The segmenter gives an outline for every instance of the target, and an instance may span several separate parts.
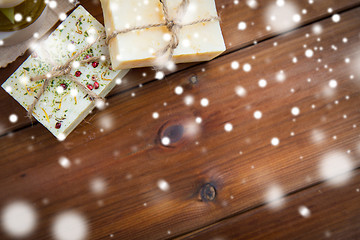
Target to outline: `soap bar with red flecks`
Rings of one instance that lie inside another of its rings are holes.
[[[41,80],[33,82],[29,81],[30,77],[48,73],[55,66],[63,65],[70,57],[103,34],[104,34],[104,27],[81,6],[78,6],[57,28],[45,41],[37,44],[33,53],[9,78],[6,82],[2,84],[2,87],[27,110],[34,100],[43,84],[44,80]],[[56,78],[51,78],[49,85],[46,90],[41,96],[33,111],[33,116],[54,135],[61,140],[65,139],[68,135],[89,113],[96,104],[88,98],[86,93],[71,81],[68,76],[64,75]],[[69,74],[73,75],[78,80],[101,97],[105,97],[115,85],[116,79],[123,77],[127,72],[127,70],[116,71],[112,69],[110,62],[109,53],[104,38],[100,38],[88,50],[81,54],[77,60],[81,60],[92,56],[100,56],[100,61],[82,64],[75,61]]]

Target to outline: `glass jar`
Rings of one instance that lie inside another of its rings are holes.
[[[44,0],[0,0],[0,45],[5,46],[16,44],[24,41],[30,38],[40,27],[45,18],[47,8]],[[14,6],[14,4],[18,4]]]

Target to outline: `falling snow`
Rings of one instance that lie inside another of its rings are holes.
[[[276,2],[277,6],[282,7],[285,5],[285,0],[276,0]]]
[[[298,14],[294,14],[292,18],[293,21],[297,23],[301,21],[301,16]]]
[[[18,116],[15,114],[11,114],[9,117],[9,121],[12,123],[16,123],[18,120]]]
[[[60,213],[56,216],[52,225],[52,231],[53,237],[57,240],[84,240],[87,238],[88,234],[88,228],[87,221],[83,215],[82,214],[75,211],[68,211]]]
[[[271,27],[267,25],[267,30],[274,29],[275,31],[279,31],[290,28],[295,27],[298,22],[300,22],[301,18],[300,13],[299,15],[300,10],[298,10],[296,6],[289,1],[281,0],[276,0],[276,4],[270,5],[266,10],[266,23],[270,23]]]
[[[252,9],[256,9],[257,8],[259,4],[258,4],[257,0],[246,0],[246,2],[247,6],[248,6]]]
[[[291,110],[292,115],[297,116],[300,114],[300,109],[297,107],[293,107]]]
[[[251,65],[247,63],[246,62],[243,66],[243,70],[246,72],[250,72],[251,70]]]
[[[57,138],[59,141],[63,141],[67,138],[66,137],[63,133],[60,133],[57,137]]]
[[[194,97],[189,95],[188,95],[184,97],[184,103],[188,106],[192,105],[194,102]]]
[[[30,235],[34,231],[37,224],[37,214],[34,207],[28,203],[24,201],[16,201],[6,205],[5,205],[1,212],[1,221],[2,227],[7,234],[12,237],[17,238],[24,238]]]
[[[319,171],[321,176],[325,179],[329,179],[333,184],[338,185],[343,184],[351,177],[351,173],[350,171],[354,168],[353,163],[349,156],[345,153],[338,151],[334,151],[336,152],[331,152],[327,153],[323,156],[321,161],[319,164]]]
[[[201,106],[203,107],[207,107],[209,104],[209,100],[206,98],[202,98],[200,102]]]
[[[182,94],[184,90],[183,91],[183,87],[179,86],[177,86],[174,91],[176,93],[174,94],[181,95]]]
[[[311,214],[311,211],[305,206],[300,206],[298,209],[300,215],[305,218],[309,218]]]
[[[336,80],[333,79],[329,81],[329,87],[332,88],[336,88],[338,84]]]
[[[259,87],[264,88],[267,86],[267,80],[263,79],[260,79],[258,82]]]
[[[156,79],[161,80],[163,79],[165,75],[164,72],[160,71],[158,71],[157,73],[156,71],[155,77]]]
[[[104,179],[102,178],[94,178],[96,179],[92,179],[90,183],[90,188],[93,193],[97,194],[101,194],[105,192],[106,188],[106,183]]]
[[[313,24],[312,31],[315,35],[320,35],[323,31],[323,29],[321,25],[319,24],[315,24],[314,26]]]
[[[341,37],[327,46],[324,43],[326,38],[323,27],[320,23],[310,25],[306,33],[307,42],[300,42],[298,52],[291,52],[286,55],[286,61],[293,67],[297,67],[303,60],[315,65],[312,70],[323,71],[327,74],[337,70],[334,65],[321,57],[325,50],[340,51],[351,38]],[[14,238],[25,238],[36,229],[38,217],[34,206],[24,201],[17,201],[4,206],[1,217],[1,223],[5,233]],[[356,151],[360,152],[360,143],[358,149],[347,149],[331,151],[322,155],[317,165],[319,175],[324,179],[335,185],[345,184],[350,178],[352,170],[356,167],[352,159]],[[265,22],[261,27],[261,31],[273,31],[278,32],[298,26],[301,21],[310,17],[305,15],[312,12],[311,6],[301,9],[290,1],[282,0],[276,0],[266,9]],[[52,232],[54,239],[59,240],[71,239],[76,240],[82,240],[88,238],[89,232],[87,220],[83,214],[75,211],[65,211],[55,216],[52,223]],[[286,73],[281,68],[285,69],[289,75],[289,81],[282,84],[274,83],[280,86],[291,82],[290,77],[294,74],[286,66],[275,67],[272,76],[261,75],[261,71],[243,75],[248,77],[253,74],[258,74],[252,80],[257,92],[272,91],[274,77],[280,83],[286,81]],[[173,85],[169,92],[180,96],[179,101],[187,106],[200,103],[201,107],[207,107],[211,104],[207,97],[200,98],[194,94],[187,88],[185,94],[182,86]],[[308,139],[310,143],[319,145],[331,142],[341,145],[342,134],[325,132],[325,130],[316,128],[309,131]],[[280,185],[270,185],[263,194],[266,201],[270,207],[275,208],[282,206],[284,193]],[[310,103],[299,106],[287,105],[286,114],[292,120],[291,124],[299,124],[301,119],[296,116],[304,116],[308,111],[314,113],[315,105]],[[106,178],[92,176],[88,183],[89,192],[95,195],[100,195],[106,193],[107,183]],[[253,116],[252,122],[259,125],[269,117],[271,111],[266,111],[263,119],[263,113],[255,108],[262,108],[255,105],[248,106],[247,118]],[[196,132],[203,127],[201,123],[209,121],[202,112],[196,112],[197,116],[190,119],[185,125],[189,131]],[[257,27],[257,22],[243,18],[236,21],[233,27],[241,35],[246,35],[252,27]],[[156,107],[144,114],[154,123],[158,123],[169,115],[162,110],[170,107],[158,109]],[[247,87],[231,85],[237,96],[243,98],[249,94],[248,98],[252,97],[254,87],[242,82],[238,82]],[[327,97],[333,94],[338,86],[338,81],[330,78],[337,76],[331,76],[321,83]],[[61,172],[69,172],[71,167],[75,160],[71,160],[62,155],[58,160]],[[231,70],[241,69],[245,72],[251,72],[252,64],[246,63],[233,60],[230,65]],[[103,115],[99,121],[101,133],[114,125],[110,116]],[[297,208],[298,213],[297,217],[310,218],[312,213],[307,206],[302,205]],[[152,183],[164,192],[170,192],[170,185],[166,180],[161,179]],[[288,85],[284,92],[293,97],[302,90],[298,86]],[[346,63],[348,67],[357,63],[355,57],[343,55],[340,60],[342,64]],[[271,136],[264,139],[268,147],[280,145],[280,138]],[[334,8],[323,9],[331,14],[332,24],[339,23],[341,19],[340,14],[334,14]],[[339,108],[343,101],[343,95],[330,100],[331,108]],[[246,0],[246,4],[251,12],[260,6],[259,1],[255,0]],[[232,132],[234,127],[230,122],[223,122],[217,125],[226,132]],[[305,76],[302,80],[304,85],[309,86],[322,80],[313,76],[313,81]],[[340,121],[346,122],[351,120],[352,115],[341,112],[337,115]],[[301,132],[296,129],[288,129],[285,133],[296,137],[288,139],[296,139]],[[30,17],[23,16],[19,13],[15,13],[14,19],[17,23],[26,17],[26,21],[32,21]],[[168,146],[172,143],[169,137],[165,136],[160,139],[162,146]],[[175,70],[175,62],[169,61],[164,64],[168,70]],[[15,113],[8,116],[10,123],[18,123],[18,117]],[[185,48],[191,45],[191,39],[184,39],[179,43]],[[161,71],[156,71],[155,78],[161,80],[165,78],[165,73]],[[73,53],[78,47],[74,44],[68,44],[66,49]],[[307,158],[300,153],[295,157],[298,162],[304,162]],[[47,5],[53,9],[57,7],[57,1],[50,0]],[[171,39],[171,34],[166,33],[161,37],[168,43]],[[61,13],[57,16],[62,22],[67,17],[66,13]],[[101,109],[105,108],[105,102],[97,102],[96,106]],[[64,88],[59,86],[56,90],[57,94],[64,94]],[[279,50],[282,46],[282,41],[272,43]],[[247,166],[257,172],[260,167],[251,164]],[[78,90],[71,89],[70,94],[74,97],[78,95]],[[209,96],[213,105],[218,104],[218,99]],[[80,67],[80,62],[74,61],[71,67],[76,68]],[[30,80],[25,77],[19,80],[23,84],[27,84]],[[48,206],[49,200],[45,197],[41,203]],[[61,141],[65,140],[65,136],[61,133],[57,139]],[[104,200],[96,200],[99,206],[104,206]],[[357,75],[349,72],[350,79],[356,79]],[[114,81],[118,85],[122,84],[122,79],[118,78]],[[331,237],[331,232],[327,230],[323,234],[327,237]],[[349,127],[357,128],[357,124],[347,123]],[[243,1],[233,0],[233,4],[238,5]],[[86,40],[91,43],[95,38],[90,36]],[[8,93],[13,90],[9,86],[4,88]],[[32,35],[36,39],[41,36],[36,32]],[[128,174],[125,179],[132,180],[132,174]],[[172,234],[171,230],[165,229],[163,233]],[[240,103],[247,99],[234,98]],[[143,18],[139,15],[135,17],[139,22]],[[193,33],[194,38],[199,38],[199,33]],[[343,81],[339,77],[339,82],[345,88]],[[308,0],[308,4],[313,4],[315,0]],[[146,208],[148,203],[139,202]],[[113,239],[114,234],[105,233]],[[147,73],[143,72],[141,76],[146,77]],[[315,46],[309,42],[312,38]],[[263,78],[269,79],[270,86],[266,88],[269,81]],[[195,5],[190,5],[191,12]],[[135,91],[130,95],[135,98]],[[238,125],[235,130],[241,131]],[[271,148],[276,151],[282,148]],[[229,63],[224,69],[229,69]],[[253,139],[248,138],[248,144]],[[229,199],[235,199],[232,194]],[[231,71],[232,74],[240,71]],[[294,94],[290,95],[288,89]],[[201,72],[206,72],[204,67]],[[345,100],[350,100],[348,95]],[[168,106],[166,101],[163,106]],[[286,138],[281,138],[284,143]],[[312,179],[307,175],[307,180]],[[0,40],[0,46],[4,42]],[[255,55],[251,59],[256,60]],[[355,191],[360,192],[359,187]],[[258,43],[255,39],[254,45]],[[57,158],[51,160],[56,162]],[[36,139],[33,135],[31,139]],[[194,143],[198,145],[200,141]],[[240,151],[240,156],[244,153]],[[326,117],[322,120],[327,121]],[[135,146],[133,150],[139,147]],[[169,99],[169,107],[171,103]],[[199,116],[203,116],[204,120]],[[202,151],[206,153],[206,149]]]
[[[237,70],[238,69],[240,65],[239,65],[238,61],[234,61],[231,63],[231,67],[233,70]]]
[[[158,180],[157,185],[159,189],[165,192],[169,191],[170,190],[170,186],[168,182],[163,179],[159,179],[161,180]]]
[[[20,13],[16,13],[14,16],[14,20],[17,22],[20,22],[23,18],[23,17]]]
[[[238,28],[240,30],[245,30],[247,26],[247,24],[245,22],[241,21],[240,23],[239,21]]]
[[[326,137],[324,132],[322,130],[318,129],[314,129],[313,131],[312,129],[311,135],[311,139],[313,143],[320,143],[325,140]]]
[[[278,138],[276,137],[275,137],[271,139],[271,144],[274,146],[278,146],[280,142]]]
[[[273,185],[268,188],[266,192],[265,197],[266,202],[268,202],[270,208],[276,209],[282,206],[284,199],[282,198],[284,195],[284,194],[281,188],[277,185]]]
[[[164,137],[161,139],[161,143],[165,146],[168,146],[171,142],[170,143],[170,138],[168,137]]]
[[[245,97],[247,93],[246,89],[241,86],[237,86],[235,89],[236,94],[240,97]]]
[[[308,48],[305,52],[305,56],[308,58],[309,58],[313,57],[314,53],[313,50],[309,49]]]
[[[60,13],[59,15],[59,19],[62,21],[64,21],[67,17],[66,13]]]
[[[57,7],[57,2],[54,0],[52,0],[48,2],[48,6],[53,9]]]
[[[255,111],[253,115],[255,119],[261,119],[262,117],[262,112],[258,110],[256,111]]]
[[[59,162],[60,165],[64,168],[70,168],[71,164],[70,160],[68,158],[64,157],[60,157],[58,162]]]
[[[159,113],[157,112],[153,112],[152,116],[154,119],[158,119],[159,117]]]
[[[286,76],[283,70],[280,70],[276,75],[276,79],[278,82],[282,82],[285,81],[286,77]]]
[[[96,108],[100,109],[98,110],[103,110],[106,106],[105,101],[101,100],[96,100],[95,103]]]
[[[200,117],[196,117],[195,122],[198,124],[202,123],[202,118]]]
[[[224,126],[224,130],[227,132],[231,132],[233,129],[233,125],[230,123],[226,123]]]
[[[332,17],[333,22],[338,23],[340,20],[341,19],[339,14],[334,14]]]

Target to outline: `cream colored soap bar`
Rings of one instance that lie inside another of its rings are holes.
[[[23,106],[27,110],[32,103],[43,85],[44,80],[33,82],[29,81],[30,77],[45,74],[55,66],[63,64],[75,53],[83,48],[95,39],[104,34],[104,27],[80,5],[45,41],[40,43],[33,53],[9,78],[2,86],[5,90]],[[33,112],[33,116],[53,134],[59,139],[62,140],[86,117],[93,108],[95,104],[89,98],[85,92],[76,85],[66,75],[50,79],[50,83],[46,90],[37,103]],[[73,64],[70,74],[86,86],[91,85],[96,94],[103,97],[115,86],[117,78],[124,76],[128,70],[114,71],[111,67],[108,49],[105,43],[105,39],[101,38],[96,42],[87,51],[80,55],[79,60],[92,56],[97,56],[101,57],[100,62],[84,63],[79,65]]]
[[[111,59],[114,69],[123,69],[156,65],[156,58],[158,54],[168,43],[169,31],[166,26],[162,26],[132,31],[127,33],[119,34],[109,42],[109,46]],[[219,20],[208,22],[204,22],[189,26],[185,26],[180,30],[179,37],[180,42],[173,55],[173,61],[176,63],[200,61],[205,61],[210,60],[222,53],[226,49],[220,27]],[[116,30],[120,31],[128,28],[145,26],[150,24],[163,23],[165,18],[160,0],[101,0],[104,15],[106,32],[108,36]],[[185,13],[179,21],[183,24],[190,23],[198,20],[217,16],[216,6],[214,0],[189,0],[189,4]],[[170,18],[175,18],[176,14],[176,10],[179,6],[182,0],[165,0],[168,6]]]

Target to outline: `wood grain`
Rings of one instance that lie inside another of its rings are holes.
[[[14,199],[24,199],[34,205],[39,213],[40,219],[37,231],[32,235],[32,239],[49,239],[52,221],[57,214],[69,209],[75,209],[85,215],[88,221],[91,239],[108,239],[111,233],[115,239],[166,239],[198,229],[268,201],[274,188],[282,196],[324,180],[329,176],[321,174],[324,159],[340,156],[349,165],[347,171],[360,166],[359,120],[360,116],[358,105],[360,98],[359,71],[355,64],[359,58],[358,36],[360,8],[341,13],[341,22],[335,23],[329,18],[314,24],[321,24],[323,31],[321,35],[312,34],[311,25],[186,70],[127,92],[115,94],[109,101],[109,105],[104,111],[95,111],[63,142],[59,143],[46,129],[39,125],[24,129],[0,138],[0,149],[3,153],[0,163],[0,191],[7,194],[1,198],[1,206]],[[201,201],[201,187],[210,182],[216,189],[215,201]],[[94,194],[89,187],[92,180],[99,178],[106,182],[106,190],[100,194]],[[58,162],[61,157],[68,157],[72,167],[65,169],[61,167]],[[169,135],[173,142],[168,146],[162,146],[160,136]],[[169,184],[169,189],[162,190],[157,186],[162,179]],[[175,95],[174,88],[181,85],[185,91],[182,95]],[[260,78],[267,79],[267,85],[264,89],[257,85]],[[194,98],[194,103],[188,107],[184,102],[186,96]],[[300,115],[292,116],[291,109],[296,106],[300,109]],[[253,115],[256,110],[262,111],[262,119],[254,119]],[[271,146],[271,140],[276,136],[280,141],[279,146]],[[304,54],[310,47],[315,55],[308,59]],[[225,123],[231,123],[234,129],[227,133],[224,128]],[[199,102],[204,98],[209,99],[209,106],[203,107]],[[330,79],[337,80],[337,88],[329,88]],[[231,68],[232,61],[239,61],[240,69]],[[175,142],[181,131],[175,126],[181,126],[185,129],[181,138]],[[246,72],[241,69],[248,62],[252,71]],[[242,97],[236,94],[243,87],[247,94]],[[158,119],[151,118],[154,111],[160,115]],[[283,70],[283,81],[276,80]],[[198,116],[203,121],[199,124],[194,121]],[[172,132],[165,133],[168,128],[177,129]],[[350,64],[345,63],[345,58],[350,58]],[[295,56],[298,62],[291,61]]]
[[[360,235],[360,208],[359,204],[360,196],[360,171],[356,170],[353,174],[353,178],[344,186],[336,187],[325,182],[300,192],[293,194],[282,199],[283,205],[279,210],[275,210],[266,205],[229,219],[220,222],[178,239],[203,239],[210,240],[220,239],[224,240],[231,239],[330,239],[358,239]],[[301,210],[303,215],[299,214]]]
[[[247,5],[246,1],[240,1],[235,5],[233,1],[221,0],[217,0],[216,3],[218,11],[222,19],[221,25],[227,49],[226,53],[234,51],[246,46],[253,44],[254,40],[258,42],[276,35],[296,28],[338,12],[360,5],[360,0],[344,0],[340,1],[334,0],[318,0],[311,4],[306,1],[300,0],[292,0],[286,7],[285,21],[281,20],[280,8],[276,6],[275,1],[270,0],[258,1],[257,8],[252,8]],[[30,125],[30,121],[26,117],[26,111],[15,101],[1,89],[3,94],[0,94],[0,135],[2,135]],[[128,75],[124,78],[122,84],[116,87],[109,95],[110,98],[115,94],[133,89],[155,79],[155,71],[150,68],[132,69]],[[85,0],[80,2],[88,11],[103,24],[103,19],[101,7],[99,1],[95,0]],[[16,70],[29,54],[29,52],[5,68],[0,70],[0,82],[3,83]],[[18,115],[19,119],[17,123],[10,123],[8,119],[11,113]],[[238,24],[242,21],[247,23],[247,28],[243,31],[238,30]],[[301,14],[301,20],[297,23],[292,20],[292,15],[296,13]],[[189,64],[179,64],[175,72],[195,64],[190,62]],[[269,20],[272,13],[279,18],[275,21]],[[306,14],[301,13],[305,8]],[[266,29],[269,25],[271,29]],[[172,73],[167,70],[167,74]],[[332,12],[327,11],[330,8]]]

